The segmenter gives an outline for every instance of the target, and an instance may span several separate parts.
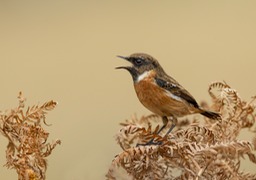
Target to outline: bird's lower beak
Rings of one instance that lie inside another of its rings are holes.
[[[132,67],[126,66],[122,66],[114,68],[117,69],[125,69],[129,71],[130,71]]]
[[[133,81],[135,81],[137,77],[137,73],[138,74],[135,68],[128,66],[121,66],[119,67],[114,68],[117,69],[126,69],[131,75],[133,79]]]

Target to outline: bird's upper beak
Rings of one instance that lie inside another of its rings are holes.
[[[125,69],[129,71],[133,68],[129,66],[121,66],[119,67],[114,68],[117,69]],[[121,58],[130,62],[129,59],[129,57],[121,56],[118,55],[117,57]]]
[[[123,56],[118,55],[117,57],[127,60],[129,60],[129,57]]]

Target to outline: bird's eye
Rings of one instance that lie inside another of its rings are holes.
[[[137,65],[141,65],[142,63],[142,59],[140,58],[136,58],[135,60],[134,58],[134,63]]]

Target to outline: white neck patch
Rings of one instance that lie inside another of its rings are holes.
[[[136,82],[140,82],[142,80],[146,78],[150,75],[150,71],[145,71],[145,72],[138,76],[137,80],[136,81]]]

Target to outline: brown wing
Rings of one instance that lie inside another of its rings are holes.
[[[199,108],[199,106],[196,101],[191,94],[182,87],[182,86],[175,82],[175,83],[170,82],[170,81],[159,78],[156,77],[155,80],[158,86],[161,86],[159,87],[163,88],[168,91],[174,95],[179,97],[184,100],[188,103],[197,108]]]

